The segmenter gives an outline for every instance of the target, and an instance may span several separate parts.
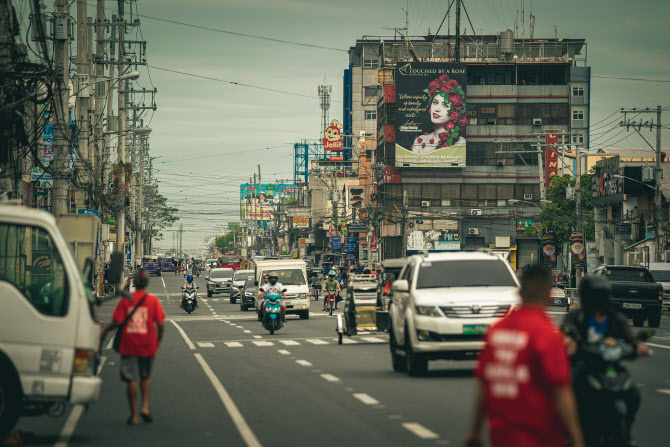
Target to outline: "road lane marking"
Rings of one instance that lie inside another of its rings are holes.
[[[340,382],[340,379],[337,377],[331,374],[321,374],[321,377],[327,381],[330,382]]]
[[[213,343],[205,342],[198,342],[198,346],[202,348],[213,348],[214,346],[214,344]]]
[[[670,389],[657,389],[657,392],[664,394],[666,394],[670,395]]]
[[[225,342],[225,344],[229,347],[243,347],[243,344],[239,342]]]
[[[289,355],[291,354],[290,351],[286,350],[278,350],[278,354],[279,353],[283,355]]]
[[[375,343],[381,343],[385,342],[385,340],[375,337],[360,337],[360,339],[368,342]]]
[[[343,338],[343,344],[357,344],[358,342],[358,341],[348,338]],[[336,341],[337,341],[337,339],[333,339]]]
[[[106,347],[106,349],[111,349],[113,348],[113,344],[115,336],[115,331],[111,338]]]
[[[268,346],[274,346],[274,343],[269,341],[253,341],[251,342],[257,346],[263,347]]]
[[[670,346],[665,345],[661,345],[652,343],[645,343],[649,346],[651,346],[666,349],[670,349]]]
[[[403,427],[414,434],[418,437],[422,439],[438,439],[439,435],[426,428],[420,424],[411,422],[413,423],[402,423]]]
[[[295,346],[300,345],[300,343],[296,341],[292,340],[277,340],[281,343],[288,346]]]
[[[303,360],[296,360],[296,364],[297,363],[302,366],[309,367],[314,366],[309,361]]]
[[[173,320],[171,318],[170,322],[175,326],[182,336],[186,343],[189,348],[189,349],[194,350],[196,349],[195,345],[192,342],[181,327]]]
[[[379,405],[379,401],[378,401],[369,395],[364,393],[357,393],[353,394],[353,396],[364,404],[367,405]]]
[[[329,344],[328,342],[320,339],[306,339],[305,341],[312,344],[316,345],[320,345]]]
[[[259,335],[254,335],[253,338],[260,339],[263,337]]]
[[[164,289],[166,289],[166,285],[164,280],[161,275],[161,280],[163,284]],[[166,292],[167,294],[167,289]]]
[[[251,330],[243,330],[244,333],[251,333]]]
[[[74,432],[78,422],[83,413],[84,407],[83,405],[78,404],[74,405],[59,435],[58,441],[54,445],[54,447],[67,447],[68,444]],[[106,361],[107,357],[105,356],[101,356],[97,374],[99,375]]]
[[[214,388],[232,419],[247,447],[261,447],[262,445],[256,437],[232,399],[221,382],[204,359],[200,353],[194,354]]]

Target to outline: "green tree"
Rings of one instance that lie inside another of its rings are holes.
[[[167,199],[156,190],[150,187],[145,189],[145,202],[148,208],[148,212],[145,217],[146,227],[148,229],[150,236],[156,240],[161,240],[163,236],[162,230],[173,225],[179,219],[176,215],[178,209],[167,205]]]
[[[218,236],[215,240],[215,247],[220,250],[227,250],[234,246],[234,243],[236,240],[239,241],[241,237],[241,233],[239,228],[237,228],[225,234],[226,235]]]
[[[576,208],[576,199],[566,199],[566,189],[569,187],[576,188],[576,180],[569,175],[553,176],[551,185],[547,192],[547,199],[553,203],[543,205],[540,216],[542,222],[540,226],[527,230],[526,233],[533,235],[551,232],[555,233],[557,247],[562,247],[563,243],[569,241],[570,235],[577,223]],[[585,241],[594,241],[594,210],[591,204],[591,174],[582,174],[580,181],[580,186],[582,191],[581,222]]]

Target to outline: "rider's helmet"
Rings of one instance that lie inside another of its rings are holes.
[[[136,289],[144,289],[148,286],[149,280],[147,271],[144,269],[137,269],[133,274],[133,283]]]
[[[329,275],[329,276],[332,280],[334,278],[336,274],[334,270],[330,270]]]
[[[365,267],[363,271],[364,274],[371,274],[371,269],[369,267]]]
[[[581,302],[583,311],[586,316],[591,316],[599,310],[605,310],[610,306],[611,288],[607,281],[598,277],[587,277],[582,280],[579,289]]]
[[[193,281],[193,277],[192,275],[188,275],[186,279],[189,283]]]
[[[272,285],[276,284],[276,283],[278,279],[278,274],[275,272],[270,272],[268,276],[269,281]]]

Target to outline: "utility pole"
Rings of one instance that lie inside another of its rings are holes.
[[[52,212],[57,218],[61,215],[67,213],[69,209],[68,180],[68,160],[70,127],[69,126],[69,109],[68,105],[69,95],[69,45],[70,37],[69,0],[56,0],[54,6],[54,68],[57,75],[56,82],[56,93],[54,103],[54,121],[53,158],[51,166],[53,173],[52,204]]]
[[[262,244],[263,237],[264,233],[264,226],[263,228],[264,218],[262,200],[262,190],[261,175],[261,171],[260,164],[258,164],[258,183],[259,197],[260,219],[260,230],[259,228],[260,241],[261,241],[259,245]],[[259,249],[263,249],[260,246]]]
[[[139,153],[139,176],[138,199],[138,203],[136,207],[138,211],[138,217],[136,225],[138,229],[137,234],[137,256],[140,257],[144,256],[144,234],[143,230],[144,222],[144,213],[145,207],[144,203],[145,163],[146,148],[147,139],[144,135],[140,140]]]
[[[75,104],[76,112],[77,142],[78,154],[82,159],[76,161],[83,169],[79,170],[82,176],[82,183],[86,191],[75,191],[75,201],[76,207],[85,207],[86,198],[90,197],[90,189],[88,184],[90,180],[90,171],[88,167],[93,163],[89,151],[89,120],[90,74],[90,56],[88,52],[88,46],[87,5],[86,0],[77,0],[76,10],[77,18],[76,36],[77,48],[76,59],[77,81],[74,85],[76,96]]]
[[[118,117],[118,128],[119,134],[117,146],[118,164],[120,165],[124,186],[120,191],[122,205],[121,210],[118,214],[116,225],[117,227],[117,250],[125,254],[125,239],[126,227],[125,223],[126,203],[127,197],[125,188],[127,188],[126,180],[128,179],[127,172],[126,142],[123,132],[126,128],[125,94],[121,88],[118,88],[118,97],[117,101]],[[124,0],[118,0],[118,12],[119,14],[117,27],[118,29],[118,75],[121,77],[124,73],[125,48],[123,43],[125,33]]]
[[[456,0],[456,15],[455,22],[456,20],[455,27],[455,61],[460,63],[460,22],[461,0]]]

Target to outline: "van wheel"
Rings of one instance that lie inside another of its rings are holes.
[[[638,316],[633,318],[633,326],[636,327],[643,327],[644,325],[644,321],[645,321],[644,317],[640,317]]]
[[[656,315],[658,316],[648,317],[648,324],[650,328],[659,328],[660,326],[661,319],[661,315]]]
[[[13,373],[11,372],[7,363],[0,360],[0,441],[4,440],[8,437],[18,420],[22,410],[22,401],[21,397],[20,386]]]
[[[304,310],[306,311],[302,311],[300,315],[300,318],[305,320],[309,319],[309,310]]]
[[[395,335],[391,329],[389,337],[389,342],[391,357],[392,367],[395,372],[405,372],[407,365],[405,359],[401,356],[397,354],[397,343],[395,339]]]
[[[404,347],[406,355],[406,368],[410,376],[417,377],[425,375],[427,371],[428,367],[428,362],[427,358],[423,355],[414,353],[412,349],[411,344],[408,327],[405,330],[405,345]]]

